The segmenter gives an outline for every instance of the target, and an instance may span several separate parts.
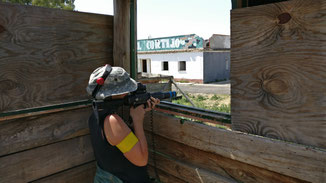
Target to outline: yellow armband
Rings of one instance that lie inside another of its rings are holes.
[[[123,153],[125,153],[129,151],[135,146],[138,141],[138,139],[134,134],[133,132],[130,132],[120,143],[116,145],[119,150]]]

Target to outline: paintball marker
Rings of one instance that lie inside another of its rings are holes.
[[[144,85],[140,83],[138,83],[138,85],[137,90],[133,92],[129,95],[124,98],[124,105],[135,106],[137,106],[143,104],[147,105],[147,100],[151,98],[150,97],[156,98],[161,100],[168,99],[174,99],[178,98],[175,91],[166,92],[162,92],[148,93],[146,89],[146,85]]]
[[[146,105],[148,100],[152,97],[162,100],[167,99],[176,99],[181,98],[176,96],[176,92],[174,91],[166,92],[162,92],[148,93],[145,85],[138,83],[137,90],[131,93],[122,99],[114,99],[110,98],[103,100],[105,101],[97,102],[93,102],[93,106],[95,103],[97,107],[97,109],[105,109],[112,108],[110,109],[116,108],[123,105],[129,106],[133,106],[135,107],[143,104]]]

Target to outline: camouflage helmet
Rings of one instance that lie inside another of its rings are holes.
[[[123,68],[119,67],[112,67],[109,65],[105,65],[94,70],[90,77],[88,85],[86,89],[89,95],[95,95],[93,96],[95,99],[102,100],[111,96],[119,95],[135,91],[137,88],[137,82],[131,78],[130,77],[129,75]],[[93,93],[96,89],[100,84],[101,86],[96,93]],[[103,79],[103,75],[107,75],[107,77]]]

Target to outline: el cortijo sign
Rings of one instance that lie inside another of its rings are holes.
[[[150,39],[138,40],[137,43],[137,50],[138,52],[145,51],[152,51],[169,50],[173,50],[192,49],[196,49],[203,48],[204,40],[200,37],[194,34],[190,34],[192,35],[186,35],[170,37],[158,38]]]

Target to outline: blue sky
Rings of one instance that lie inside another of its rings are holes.
[[[207,40],[212,34],[230,34],[230,20],[231,0],[137,0],[138,6],[138,29],[137,31],[138,39],[145,39],[149,37],[153,38],[189,34],[197,34]],[[113,15],[113,0],[75,0],[76,10],[79,11]]]

